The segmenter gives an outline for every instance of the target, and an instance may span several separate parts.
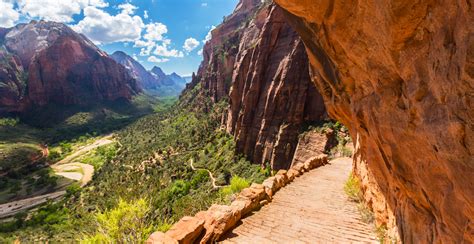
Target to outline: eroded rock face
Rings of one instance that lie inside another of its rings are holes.
[[[366,201],[374,208],[378,224],[386,224],[390,227],[397,226],[402,241],[409,243],[474,243],[474,155],[474,97],[474,3],[470,1],[378,1],[303,1],[275,0],[278,4],[288,11],[288,19],[304,40],[311,64],[313,79],[324,96],[329,114],[349,127],[353,139],[356,143],[355,171],[362,180]]]
[[[293,159],[291,166],[299,164],[303,164],[308,161],[311,161],[311,159],[325,153],[337,144],[337,139],[332,131],[324,133],[312,130],[307,132],[300,135]]]
[[[112,101],[121,98],[130,99],[134,92],[139,90],[136,80],[129,75],[123,67],[107,56],[91,48],[75,38],[71,36],[61,36],[48,48],[38,53],[29,66],[28,87],[28,98],[34,104],[41,105],[45,105],[49,103],[63,104],[67,105],[72,104],[86,105],[95,102],[106,100]]]
[[[0,83],[4,84],[0,90],[2,97],[0,101],[0,112],[20,112],[28,107],[45,105],[49,103],[55,103],[61,105],[84,105],[107,100],[115,100],[121,98],[130,99],[132,95],[141,91],[135,79],[130,76],[122,66],[118,64],[85,37],[75,32],[64,24],[44,21],[33,21],[27,24],[21,24],[9,29],[0,29],[0,36]]]
[[[16,111],[20,109],[19,104],[25,93],[26,74],[21,64],[20,60],[17,56],[11,55],[4,50],[0,50],[0,63],[3,65],[0,65],[0,112]]]
[[[321,96],[311,82],[309,74],[309,64],[303,43],[296,33],[284,20],[284,15],[279,7],[259,1],[242,0],[239,4],[234,13],[212,32],[212,38],[204,48],[204,60],[193,82],[200,83],[202,87],[213,100],[229,99],[229,112],[223,119],[223,124],[228,132],[235,136],[237,144],[237,150],[247,156],[252,162],[264,165],[269,163],[273,169],[286,169],[290,166],[301,130],[304,124],[324,119],[326,115],[324,104]]]

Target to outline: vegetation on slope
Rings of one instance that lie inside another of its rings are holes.
[[[48,164],[56,162],[60,160],[77,148],[93,141],[98,135],[122,128],[143,116],[157,110],[162,110],[170,107],[173,101],[168,98],[162,100],[145,95],[135,96],[132,102],[118,101],[114,103],[100,104],[90,107],[56,107],[52,105],[38,109],[28,117],[16,118],[0,118],[0,176],[0,203],[2,203],[63,189],[72,182],[62,177],[55,176],[48,168]],[[48,157],[44,157],[46,147],[50,148]]]
[[[225,102],[214,104],[203,96],[197,95],[198,87],[182,96],[179,103],[169,110],[143,117],[118,132],[120,151],[113,150],[110,157],[108,149],[103,149],[104,154],[99,156],[106,160],[96,172],[92,181],[83,189],[71,189],[68,197],[57,203],[51,203],[38,212],[30,215],[33,220],[38,213],[43,211],[42,215],[52,215],[52,217],[40,218],[39,222],[43,221],[44,226],[29,222],[25,216],[17,216],[15,226],[0,236],[7,238],[19,238],[25,242],[45,240],[61,241],[82,239],[91,240],[112,240],[125,241],[137,238],[145,238],[153,229],[166,230],[184,215],[192,215],[197,212],[208,208],[211,204],[228,201],[229,195],[237,192],[244,186],[264,178],[263,172],[258,166],[254,165],[235,154],[235,146],[233,138],[220,130],[220,118],[226,106]],[[203,169],[208,169],[218,180],[218,184],[232,186],[219,189],[213,188],[208,172]],[[193,170],[190,165],[192,160],[203,170]],[[104,223],[104,215],[116,220],[112,223]],[[125,226],[140,226],[134,234]],[[48,221],[52,218],[58,220],[52,225]],[[63,218],[53,217],[60,212]],[[94,161],[96,156],[91,156],[88,160]]]

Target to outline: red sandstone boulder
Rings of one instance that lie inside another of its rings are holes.
[[[181,244],[191,244],[195,242],[195,241],[201,234],[204,229],[204,220],[194,217],[184,216],[186,217],[181,218],[180,221],[173,225],[171,229],[166,232],[167,236],[177,241]]]
[[[157,231],[158,232],[155,232],[149,237],[145,243],[148,244],[178,244],[178,241],[166,235],[165,233]]]
[[[233,227],[239,221],[241,217],[241,213],[237,209],[230,206],[222,205],[213,205],[206,211],[197,213],[195,217],[204,221],[205,234],[199,243],[213,243],[217,241],[229,228]]]

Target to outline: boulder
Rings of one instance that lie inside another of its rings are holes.
[[[270,197],[272,197],[274,193],[275,193],[277,189],[276,178],[274,177],[270,177],[263,181],[262,185],[264,186],[266,194]]]
[[[190,244],[194,242],[201,234],[204,228],[204,220],[195,217],[185,216],[180,221],[173,225],[171,229],[165,233],[166,235],[177,241],[181,244]]]
[[[158,231],[156,232],[155,232],[149,237],[145,243],[148,244],[178,244],[178,241],[168,236],[165,233]]]
[[[196,214],[196,218],[204,220],[205,234],[199,243],[213,243],[217,241],[225,232],[235,225],[240,220],[242,211],[241,213],[237,208],[225,205],[213,205],[206,211],[200,212]]]
[[[294,179],[300,175],[300,172],[292,168],[293,169],[289,169],[287,173],[287,176],[289,181],[293,181]]]

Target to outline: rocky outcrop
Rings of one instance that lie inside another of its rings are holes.
[[[214,101],[229,99],[229,110],[223,121],[226,130],[236,138],[237,150],[245,155],[253,162],[263,165],[269,164],[273,169],[286,169],[290,166],[301,130],[303,125],[324,119],[327,116],[322,98],[310,80],[308,59],[302,42],[296,33],[284,20],[284,15],[280,8],[267,2],[246,0],[241,0],[233,14],[226,18],[223,24],[212,31],[212,39],[204,46],[204,60],[193,82],[195,84],[199,83],[208,96]]]
[[[474,80],[474,3],[470,1],[384,1],[375,3],[370,1],[301,1],[275,0],[278,4],[288,11],[288,19],[304,40],[311,64],[313,79],[324,97],[329,114],[347,126],[356,145],[355,172],[361,180],[366,201],[374,210],[377,222],[399,232],[402,241],[408,243],[474,243],[474,188],[473,184],[474,174],[474,112],[473,108]]]
[[[212,31],[212,37],[205,45],[203,49],[203,60],[194,79],[192,81],[191,87],[199,83],[213,101],[217,101],[223,98],[227,98],[232,82],[232,76],[237,55],[239,51],[239,44],[246,27],[252,19],[256,11],[261,4],[261,0],[241,0],[232,14],[224,19],[224,22]]]
[[[5,112],[12,111],[16,111],[21,109],[19,105],[21,101],[25,94],[26,86],[26,73],[21,64],[20,59],[16,56],[11,55],[5,50],[0,49],[0,113]]]
[[[297,144],[294,156],[291,165],[293,166],[299,164],[303,164],[307,161],[314,157],[316,157],[321,154],[325,153],[337,144],[337,140],[333,132],[331,131],[324,133],[313,130],[304,133],[299,136],[298,144]]]
[[[52,22],[38,21],[33,21],[28,24],[21,24],[9,29],[1,30],[2,49],[0,59],[4,60],[0,65],[0,83],[8,85],[2,86],[0,93],[7,95],[0,100],[2,112],[21,111],[29,107],[42,106],[52,103],[60,105],[86,105],[103,101],[111,101],[121,98],[129,99],[140,90],[136,80],[131,77],[122,66],[118,64],[85,37],[76,33],[64,24]]]

